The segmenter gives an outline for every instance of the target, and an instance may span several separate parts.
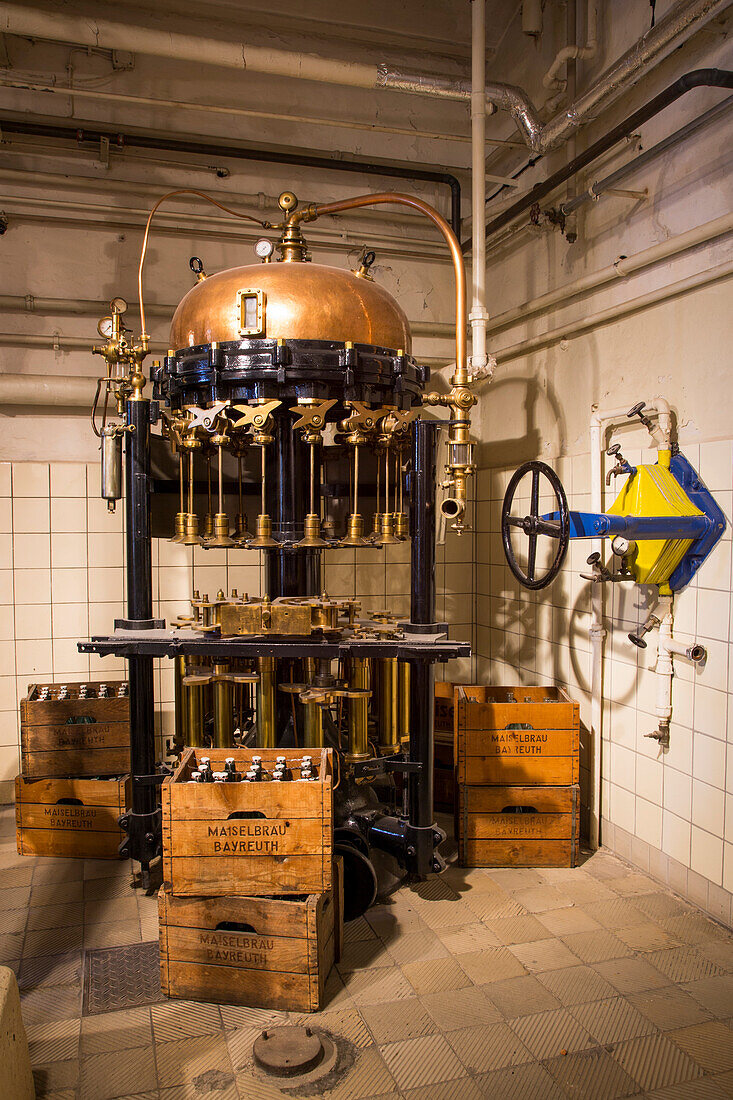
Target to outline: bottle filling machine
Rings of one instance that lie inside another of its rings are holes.
[[[432,793],[434,664],[470,654],[468,643],[453,641],[435,613],[436,470],[438,432],[446,429],[447,452],[442,513],[458,533],[464,530],[468,480],[473,473],[470,412],[475,400],[466,361],[466,288],[461,248],[445,218],[421,199],[390,192],[301,208],[291,191],[280,196],[280,224],[252,220],[279,235],[256,242],[258,263],[207,275],[199,258],[190,260],[197,282],[181,301],[172,320],[168,356],[144,370],[149,351],[143,296],[144,261],[157,202],[146,225],[139,266],[140,336],[135,340],[124,324],[125,301],[116,298],[98,328],[105,342],[92,349],[106,361],[91,418],[102,452],[102,493],[112,510],[125,493],[127,618],[115,621],[113,633],[79,643],[80,651],[126,657],[130,684],[132,802],[121,822],[127,834],[120,853],[141,862],[143,884],[162,846],[154,729],[153,660],[171,657],[176,671],[176,753],[185,745],[333,748],[339,773],[334,796],[335,845],[344,857],[352,915],[369,907],[377,891],[372,849],[387,851],[408,873],[423,877],[444,867],[436,848],[445,837],[434,821]],[[412,356],[409,323],[398,303],[371,278],[374,253],[365,252],[355,272],[313,263],[300,226],[322,215],[380,203],[404,204],[426,215],[442,234],[453,260],[456,304],[456,362],[447,393],[428,390],[429,371]],[[218,550],[262,551],[264,558],[263,594],[193,592],[190,613],[169,624],[154,618],[151,576],[151,438],[160,434],[175,458],[179,482],[173,541]],[[323,559],[333,549],[354,548],[357,574],[362,560],[406,539],[410,544],[410,615],[402,619],[386,611],[361,618],[358,599],[330,599],[323,585]],[[347,513],[338,518],[323,472],[333,456],[343,476]],[[196,514],[195,467],[207,473],[207,513]],[[244,499],[257,485],[258,515],[246,514]],[[233,469],[236,473],[237,514],[228,514]],[[448,420],[436,420],[431,409],[446,407]],[[371,518],[361,510],[374,499]]]

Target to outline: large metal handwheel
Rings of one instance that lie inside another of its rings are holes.
[[[568,549],[570,530],[570,521],[566,496],[562,484],[554,470],[545,463],[538,461],[530,461],[519,467],[512,477],[505,493],[502,510],[501,525],[503,546],[508,565],[514,576],[524,587],[534,590],[542,589],[551,583],[561,568]],[[530,513],[523,517],[512,515],[512,508],[517,488],[520,482],[530,472],[532,476],[530,503]],[[536,576],[537,541],[540,535],[557,541],[557,547],[551,564],[540,576]],[[543,519],[540,514],[540,480],[543,476],[549,482],[556,501],[559,520]],[[511,539],[511,528],[518,528],[524,531],[529,541],[526,571],[521,568],[517,561]]]

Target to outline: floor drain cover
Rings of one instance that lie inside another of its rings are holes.
[[[86,951],[84,966],[83,1016],[90,1016],[164,1001],[160,984],[159,944],[155,941],[130,945]]]
[[[324,1047],[320,1037],[309,1027],[285,1026],[264,1030],[254,1043],[253,1052],[255,1063],[266,1072],[275,1076],[288,1077],[306,1074],[320,1064],[324,1055]]]

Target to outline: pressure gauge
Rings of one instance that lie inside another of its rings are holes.
[[[103,337],[107,339],[111,338],[113,329],[113,318],[110,316],[106,316],[99,321],[97,327],[99,334]]]
[[[625,557],[634,551],[636,545],[634,541],[629,539],[626,536],[618,534],[612,540],[611,545],[613,553],[620,557]]]
[[[114,297],[110,303],[110,307],[113,313],[122,314],[126,312],[128,305],[125,299],[121,297]]]
[[[260,238],[255,245],[255,250],[256,254],[261,260],[266,261],[270,258],[274,250],[273,242],[266,238]]]

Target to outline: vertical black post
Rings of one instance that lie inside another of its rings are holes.
[[[408,855],[408,869],[421,876],[437,869],[435,850],[436,832],[433,809],[434,719],[434,672],[432,661],[415,659],[410,661],[410,759],[422,764],[420,773],[408,773],[408,797],[411,846],[415,855]],[[414,426],[412,470],[410,480],[411,579],[411,623],[425,625],[426,633],[434,629],[435,619],[436,459],[438,422],[417,419]]]
[[[127,626],[131,629],[145,629],[153,626],[152,606],[151,534],[149,484],[150,472],[150,400],[128,400],[126,408],[128,430],[125,435],[126,511],[126,546]],[[136,656],[128,658],[130,705],[130,770],[132,778],[132,804],[123,824],[129,839],[123,843],[124,854],[140,862],[145,876],[150,861],[160,850],[160,824],[157,819],[157,788],[149,782],[136,783],[136,777],[151,777],[155,770],[153,658]]]
[[[300,431],[293,431],[291,414],[274,416],[273,441],[266,450],[267,491],[268,495],[267,506],[273,525],[273,538],[296,543],[304,535],[304,517],[310,510],[310,458],[309,447],[303,443]],[[284,596],[315,596],[320,594],[321,550],[304,548],[283,550],[273,548],[265,550],[265,584],[267,595],[272,599]],[[315,504],[316,512],[320,507],[320,478],[316,477]]]

